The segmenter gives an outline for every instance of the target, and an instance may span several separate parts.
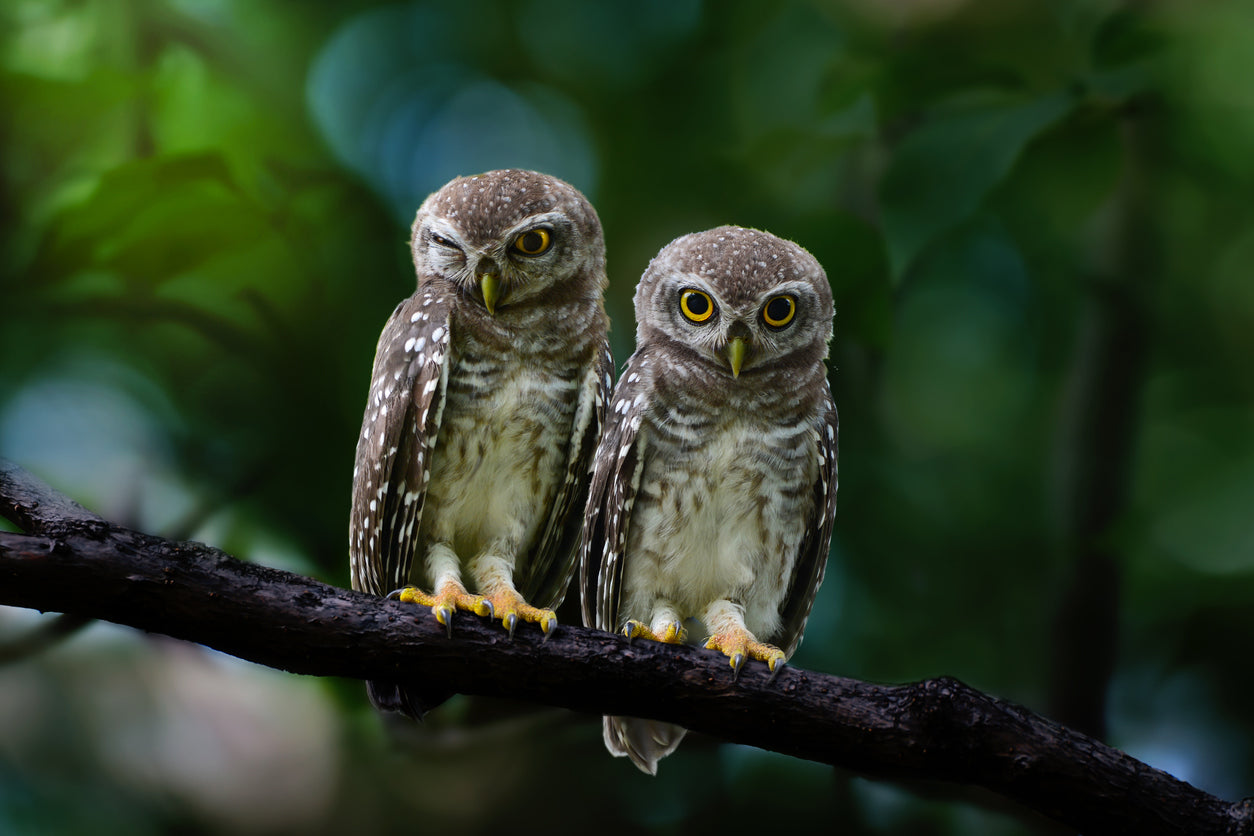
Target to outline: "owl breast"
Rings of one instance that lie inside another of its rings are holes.
[[[723,426],[706,431],[700,444],[683,443],[681,424],[655,426],[648,440],[651,455],[642,476],[627,549],[634,559],[625,567],[623,612],[647,612],[649,597],[665,589],[682,615],[698,617],[707,603],[723,598],[743,604],[747,628],[766,640],[779,628],[779,615],[813,503],[812,489],[817,473],[814,430],[808,426],[765,425],[740,417]]]
[[[565,470],[565,460],[577,399],[578,367],[546,367],[526,361],[526,357],[492,357],[470,345],[453,352],[443,417],[433,453],[429,486],[420,532],[420,543],[443,542],[468,559],[491,548],[498,553],[525,555],[534,544],[547,519],[547,513]]]

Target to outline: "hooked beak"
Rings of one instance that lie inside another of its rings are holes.
[[[500,281],[497,275],[493,273],[484,273],[479,276],[479,281],[485,306],[490,316],[494,314],[495,307],[500,295]]]
[[[738,378],[747,352],[747,344],[744,338],[737,336],[730,341],[727,348],[727,354],[732,372],[734,378]]]

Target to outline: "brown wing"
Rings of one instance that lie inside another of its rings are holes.
[[[590,470],[605,419],[606,402],[613,385],[613,359],[607,340],[597,352],[594,361],[588,368],[581,386],[568,449],[566,470],[552,505],[543,533],[533,552],[519,590],[525,599],[536,606],[554,608],[561,603],[578,562],[580,537],[584,527],[583,511],[588,493]]]
[[[816,454],[819,459],[818,477],[813,486],[814,504],[807,522],[806,534],[801,544],[790,587],[783,608],[779,644],[787,656],[791,656],[800,642],[817,591],[822,581],[828,556],[835,512],[838,483],[838,414],[826,382],[823,410],[816,424]]]
[[[451,304],[422,289],[398,305],[382,331],[377,347],[367,405],[356,450],[350,523],[350,563],[353,588],[382,596],[407,584],[429,476],[432,450],[439,429],[447,381]]]
[[[613,395],[605,429],[596,453],[592,481],[586,506],[584,535],[580,551],[580,583],[584,625],[610,631],[618,630],[618,612],[624,553],[632,508],[639,485],[644,454],[645,438],[638,432],[645,408],[642,393],[645,383],[636,369],[637,355],[633,355],[626,366]]]

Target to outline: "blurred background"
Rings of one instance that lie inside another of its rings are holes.
[[[422,197],[453,176],[506,166],[534,167],[570,180],[596,204],[607,233],[614,348],[621,363],[633,348],[632,290],[651,255],[677,235],[727,222],[763,228],[806,245],[828,269],[838,310],[829,368],[842,419],[840,504],[828,575],[795,665],[889,684],[948,674],[1096,735],[1229,801],[1254,792],[1254,224],[1254,5],[1241,2],[1074,0],[817,0],[768,4],[731,0],[352,2],[257,0],[11,0],[0,6],[0,452],[104,516],[161,535],[207,541],[241,557],[347,585],[346,533],[353,452],[377,334],[394,305],[413,290],[406,229]],[[369,709],[360,683],[294,677],[174,641],[97,623],[46,651],[0,665],[0,833],[486,832],[500,828],[663,833],[813,822],[849,834],[1008,834],[1061,832],[994,797],[941,785],[904,787],[692,736],[651,780],[602,750],[599,719],[520,704],[455,699],[419,726],[386,727]],[[0,608],[0,645],[40,630],[47,616]]]

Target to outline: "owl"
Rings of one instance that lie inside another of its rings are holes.
[[[395,309],[379,337],[354,469],[350,526],[350,567],[353,588],[429,607],[450,635],[457,610],[500,619],[512,636],[519,621],[536,622],[547,636],[556,627],[555,613],[576,566],[591,461],[599,436],[613,372],[602,293],[607,285],[603,234],[596,211],[578,190],[557,178],[522,170],[501,170],[451,181],[424,201],[412,226],[411,249],[418,290]],[[376,706],[417,716],[436,699],[425,699],[417,676],[408,683],[368,683]]]
[[[798,644],[823,574],[830,543],[837,487],[837,417],[824,363],[832,333],[833,301],[826,275],[816,259],[798,245],[761,231],[727,226],[680,237],[662,249],[648,266],[636,290],[637,345],[612,396],[606,429],[597,451],[581,549],[581,596],[585,625],[672,644],[686,641],[689,625],[705,637],[704,646],[727,655],[735,677],[748,659],[764,662],[773,677]],[[610,716],[604,718],[604,741],[611,754],[628,757],[643,771],[656,775],[657,761],[675,749],[685,730],[666,723]]]

